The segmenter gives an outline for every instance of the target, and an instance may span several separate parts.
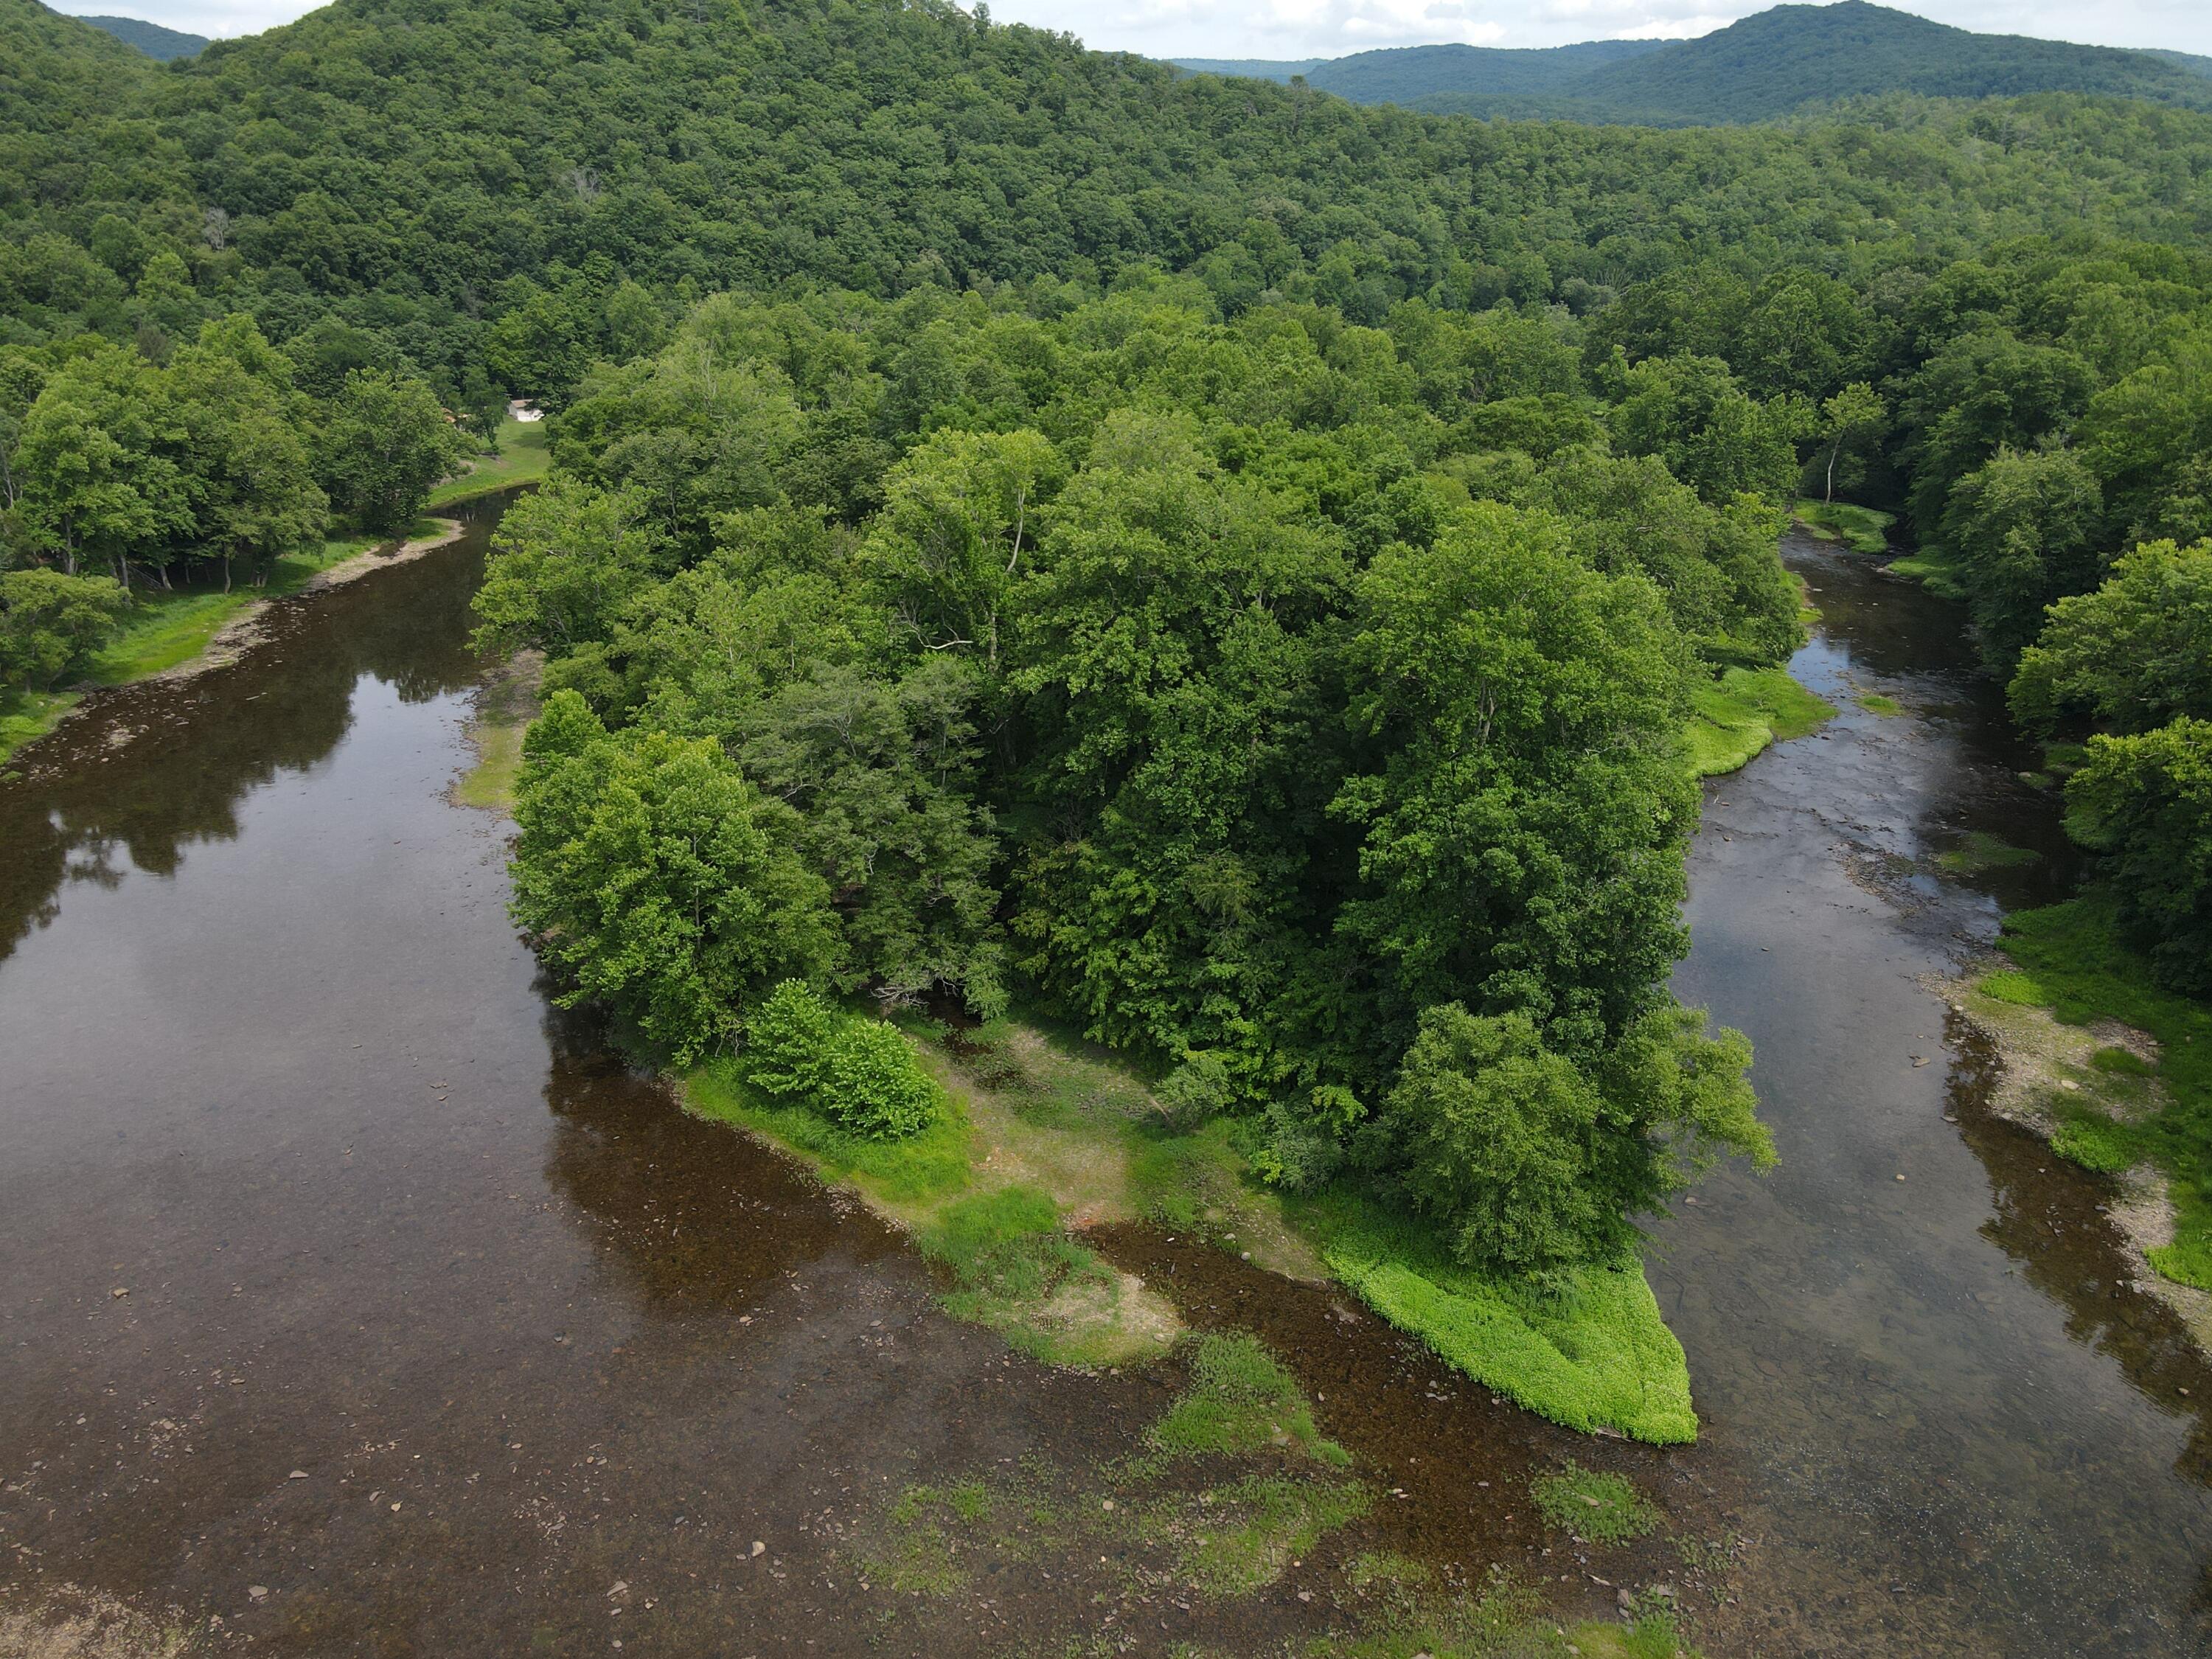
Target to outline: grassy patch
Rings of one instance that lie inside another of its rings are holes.
[[[1299,1205],[1302,1218],[1322,1241],[1322,1255],[1334,1273],[1392,1324],[1418,1337],[1449,1363],[1530,1410],[1577,1431],[1609,1428],[1654,1443],[1690,1443],[1698,1433],[1684,1351],[1664,1323],[1639,1265],[1585,1272],[1569,1292],[1543,1297],[1464,1267],[1438,1252],[1416,1224],[1388,1213],[1355,1194],[1339,1190]]]
[[[1139,1282],[1115,1271],[1065,1231],[1064,1195],[1024,1177],[1025,1164],[1001,1156],[988,1127],[970,1115],[973,1096],[951,1089],[946,1109],[921,1133],[898,1140],[872,1140],[850,1134],[808,1107],[775,1103],[741,1078],[734,1063],[720,1060],[694,1070],[684,1081],[686,1103],[697,1114],[752,1131],[802,1157],[825,1181],[851,1185],[874,1209],[912,1231],[923,1252],[947,1267],[953,1283],[943,1299],[948,1312],[999,1331],[1013,1346],[1049,1363],[1080,1366],[1115,1364],[1161,1353],[1181,1328],[1168,1304]]]
[[[1799,523],[1819,539],[1840,541],[1856,553],[1879,555],[1888,550],[1887,531],[1895,521],[1895,514],[1850,504],[1802,499],[1795,504],[1794,514]]]
[[[1659,1526],[1659,1511],[1626,1477],[1615,1474],[1589,1471],[1571,1462],[1559,1472],[1537,1479],[1531,1486],[1531,1496],[1547,1524],[1589,1541],[1607,1544],[1623,1544],[1647,1535]]]
[[[544,422],[524,422],[509,418],[499,428],[501,455],[478,457],[468,471],[442,482],[432,489],[427,504],[434,507],[544,478],[550,466]]]
[[[685,1084],[693,1110],[753,1130],[805,1156],[828,1181],[849,1182],[877,1208],[908,1227],[955,1276],[947,1307],[1058,1363],[1094,1364],[1159,1352],[1178,1324],[1152,1291],[1098,1264],[1067,1225],[1145,1217],[1291,1275],[1336,1278],[1457,1367],[1537,1413],[1584,1431],[1605,1427],[1663,1443],[1695,1438],[1686,1362],[1638,1267],[1589,1274],[1571,1295],[1545,1298],[1488,1280],[1434,1253],[1419,1227],[1342,1192],[1291,1202],[1251,1178],[1233,1121],[1171,1134],[1140,1080],[1075,1044],[1015,1022],[959,1034],[917,1018],[910,1024],[925,1061],[957,1104],[945,1120],[915,1141],[873,1144],[847,1138],[811,1111],[769,1102],[724,1061],[699,1068]],[[1311,1425],[1269,1417],[1269,1429],[1302,1443]]]
[[[325,542],[319,550],[288,556],[276,562],[266,586],[236,585],[228,592],[203,585],[176,590],[135,587],[133,602],[116,634],[90,661],[84,681],[104,687],[125,684],[166,672],[201,656],[216,634],[258,601],[296,592],[313,578],[345,559],[380,544],[375,538],[356,537]],[[0,691],[0,763],[17,749],[49,733],[80,698],[78,691],[31,692]]]
[[[1979,830],[1969,832],[1959,847],[1939,854],[1935,860],[1941,868],[1953,874],[1972,875],[1999,869],[2014,868],[2038,862],[2041,855],[2032,849],[2017,847],[1993,835]]]
[[[1693,714],[1686,733],[1693,773],[1700,777],[1735,771],[1772,742],[1808,736],[1837,712],[1833,706],[1798,684],[1784,669],[1734,669],[1696,690],[1692,699]]]
[[[2118,1119],[2081,1103],[2062,1103],[2056,1149],[2094,1168],[2118,1170],[2147,1161],[2164,1173],[2177,1213],[2173,1243],[2148,1253],[2158,1271],[2178,1282],[2212,1291],[2212,1006],[2164,990],[2154,981],[2148,962],[2121,942],[2111,899],[2094,891],[2065,903],[2014,914],[2004,921],[2004,947],[2021,967],[1982,976],[1975,988],[2001,1001],[2046,1006],[2063,1023],[2080,1026],[2107,1018],[2148,1034],[2160,1046],[2155,1068],[2131,1054],[2122,1063],[2107,1047],[2091,1055],[2088,1079],[2101,1079],[2101,1093],[2141,1091],[2146,1111]],[[2147,1074],[2154,1070],[2159,1088],[2152,1092]]]
[[[478,751],[478,763],[462,776],[454,787],[454,798],[460,805],[482,809],[513,812],[515,802],[515,787],[520,769],[524,726],[513,725],[486,725],[471,732]]]
[[[4,764],[16,749],[50,732],[80,698],[78,694],[69,692],[28,692],[0,690],[0,764]]]
[[[1310,1552],[1322,1537],[1365,1514],[1372,1501],[1367,1489],[1357,1482],[1322,1480],[1285,1474],[1256,1474],[1154,1510],[1150,1528],[1172,1548],[1176,1574],[1206,1595],[1248,1595],[1278,1581],[1292,1561]]]
[[[686,1103],[696,1115],[749,1129],[797,1153],[828,1182],[848,1182],[894,1218],[913,1227],[931,1221],[943,1202],[969,1188],[969,1124],[956,1106],[917,1135],[901,1140],[874,1140],[849,1133],[805,1106],[777,1104],[742,1079],[734,1063],[723,1059],[695,1069],[683,1080]]]
[[[1861,708],[1881,718],[1897,718],[1904,713],[1902,707],[1896,700],[1883,694],[1869,692],[1856,693],[1856,700]]]
[[[1062,1231],[1060,1209],[1050,1195],[1033,1188],[1014,1185],[948,1204],[918,1240],[925,1254],[949,1267],[956,1285],[941,1300],[952,1316],[995,1329],[1015,1348],[1050,1363],[1071,1365],[1104,1364],[1149,1352],[1149,1345],[1133,1347],[1119,1305],[1124,1291],[1120,1274]]]
[[[502,663],[481,687],[467,734],[477,752],[477,763],[457,781],[452,795],[458,805],[513,814],[524,735],[539,709],[539,688],[544,663],[542,653],[524,650]]]
[[[1307,1402],[1295,1379],[1257,1339],[1244,1334],[1207,1335],[1198,1341],[1190,1385],[1149,1432],[1152,1445],[1170,1456],[1245,1455],[1272,1447],[1294,1449],[1323,1462],[1341,1468],[1350,1463],[1349,1454],[1319,1435]]]
[[[1913,556],[1893,560],[1884,568],[1888,573],[1914,580],[1941,598],[1959,600],[1967,599],[1969,591],[1964,577],[1953,559],[1938,547],[1925,544]]]

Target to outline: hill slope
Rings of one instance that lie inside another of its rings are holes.
[[[1411,103],[1441,92],[1474,95],[1520,95],[1549,92],[1607,64],[1664,50],[1660,41],[1607,40],[1541,49],[1498,49],[1453,44],[1375,50],[1331,60],[1178,60],[1178,66],[1188,70],[1286,82],[1294,75],[1304,75],[1310,85],[1360,103]]]
[[[1390,102],[1432,112],[1675,125],[1734,124],[1771,119],[1844,99],[1897,94],[1965,99],[2060,92],[2131,97],[2187,106],[2212,107],[2212,60],[2176,52],[2139,52],[1973,33],[1858,0],[1778,6],[1694,40],[1670,43],[1615,40],[1527,52],[1440,46],[1370,52],[1312,64],[1192,62],[1182,67],[1284,80],[1303,72],[1310,85],[1361,103]]]
[[[208,38],[168,28],[144,20],[124,16],[76,15],[79,21],[107,33],[150,58],[164,62],[195,55],[208,44]]]

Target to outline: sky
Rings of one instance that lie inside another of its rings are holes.
[[[1766,0],[994,0],[993,17],[1073,33],[1093,48],[1135,52],[1149,56],[1291,59],[1334,57],[1374,48],[1452,41],[1493,46],[1546,46],[1604,38],[1692,38],[1766,8]],[[2190,0],[1919,0],[1901,9],[1960,27],[2109,46],[2158,46],[2212,55],[2212,3]],[[295,0],[76,0],[82,9],[133,15],[187,32],[218,36],[251,33],[290,20],[313,9]]]

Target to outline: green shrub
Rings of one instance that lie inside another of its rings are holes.
[[[1182,1133],[1195,1129],[1210,1119],[1228,1110],[1234,1100],[1233,1088],[1226,1062],[1217,1051],[1194,1051],[1163,1080],[1154,1095],[1169,1125]]]
[[[2120,737],[2099,734],[2089,740],[2087,763],[2067,783],[2067,828],[2076,840],[2102,854],[2103,870],[2120,901],[2120,915],[2131,943],[2149,956],[2160,980],[2169,988],[2197,996],[2212,995],[2212,721],[2183,717],[2146,734]]]
[[[919,1066],[901,1032],[888,1024],[852,1019],[837,1030],[824,1050],[817,1103],[823,1113],[855,1134],[878,1139],[900,1138],[919,1133],[938,1117],[941,1104],[937,1086]]]
[[[25,569],[0,574],[0,684],[15,684],[32,690],[44,690],[84,665],[115,630],[127,602],[119,584],[105,576],[74,576],[47,569]]]
[[[746,1080],[772,1096],[788,1100],[802,1100],[814,1096],[823,1088],[827,1054],[836,1034],[837,1015],[805,981],[793,979],[781,981],[747,1021],[745,1064]]]

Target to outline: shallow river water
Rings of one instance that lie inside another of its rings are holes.
[[[1124,1451],[1179,1382],[1172,1366],[1088,1377],[1048,1372],[934,1310],[929,1274],[897,1237],[734,1134],[690,1121],[549,1006],[505,915],[504,824],[447,802],[480,665],[465,645],[488,507],[453,550],[271,614],[268,641],[230,670],[104,696],[0,781],[0,1631],[115,1605],[212,1649],[323,1655],[1036,1651],[1094,1633],[1138,1653],[1182,1640],[1258,1653],[1327,1626],[1326,1563],[1237,1605],[1153,1605],[1106,1565],[1031,1559],[936,1601],[859,1583],[851,1540],[906,1483],[1024,1466],[1048,1484]],[[1679,988],[1750,1034],[1784,1165],[1766,1179],[1726,1174],[1660,1231],[1652,1280],[1691,1354],[1705,1439],[1679,1453],[1579,1441],[1469,1389],[1340,1301],[1136,1229],[1103,1241],[1200,1322],[1252,1326],[1291,1355],[1336,1435],[1395,1496],[1349,1537],[1474,1573],[1492,1561],[1543,1576],[1565,1611],[1603,1612],[1611,1591],[1545,1552],[1518,1483],[1563,1454],[1640,1474],[1683,1535],[1735,1546],[1741,1561],[1698,1622],[1712,1654],[2198,1653],[2200,1578],[2212,1547],[2203,1432],[2212,1382],[2154,1302],[2127,1289],[2095,1188],[1979,1109],[1990,1061],[1920,982],[2063,876],[2048,804],[2010,781],[2017,757],[1942,606],[1807,544],[1790,549],[1828,616],[1796,671],[1847,708],[1826,737],[1785,746],[1713,787],[1692,866],[1693,949]],[[1935,875],[1929,857],[1976,826],[2046,849],[2045,872],[1986,892]],[[1883,720],[1850,702],[1852,686],[1894,695],[1907,712]]]

